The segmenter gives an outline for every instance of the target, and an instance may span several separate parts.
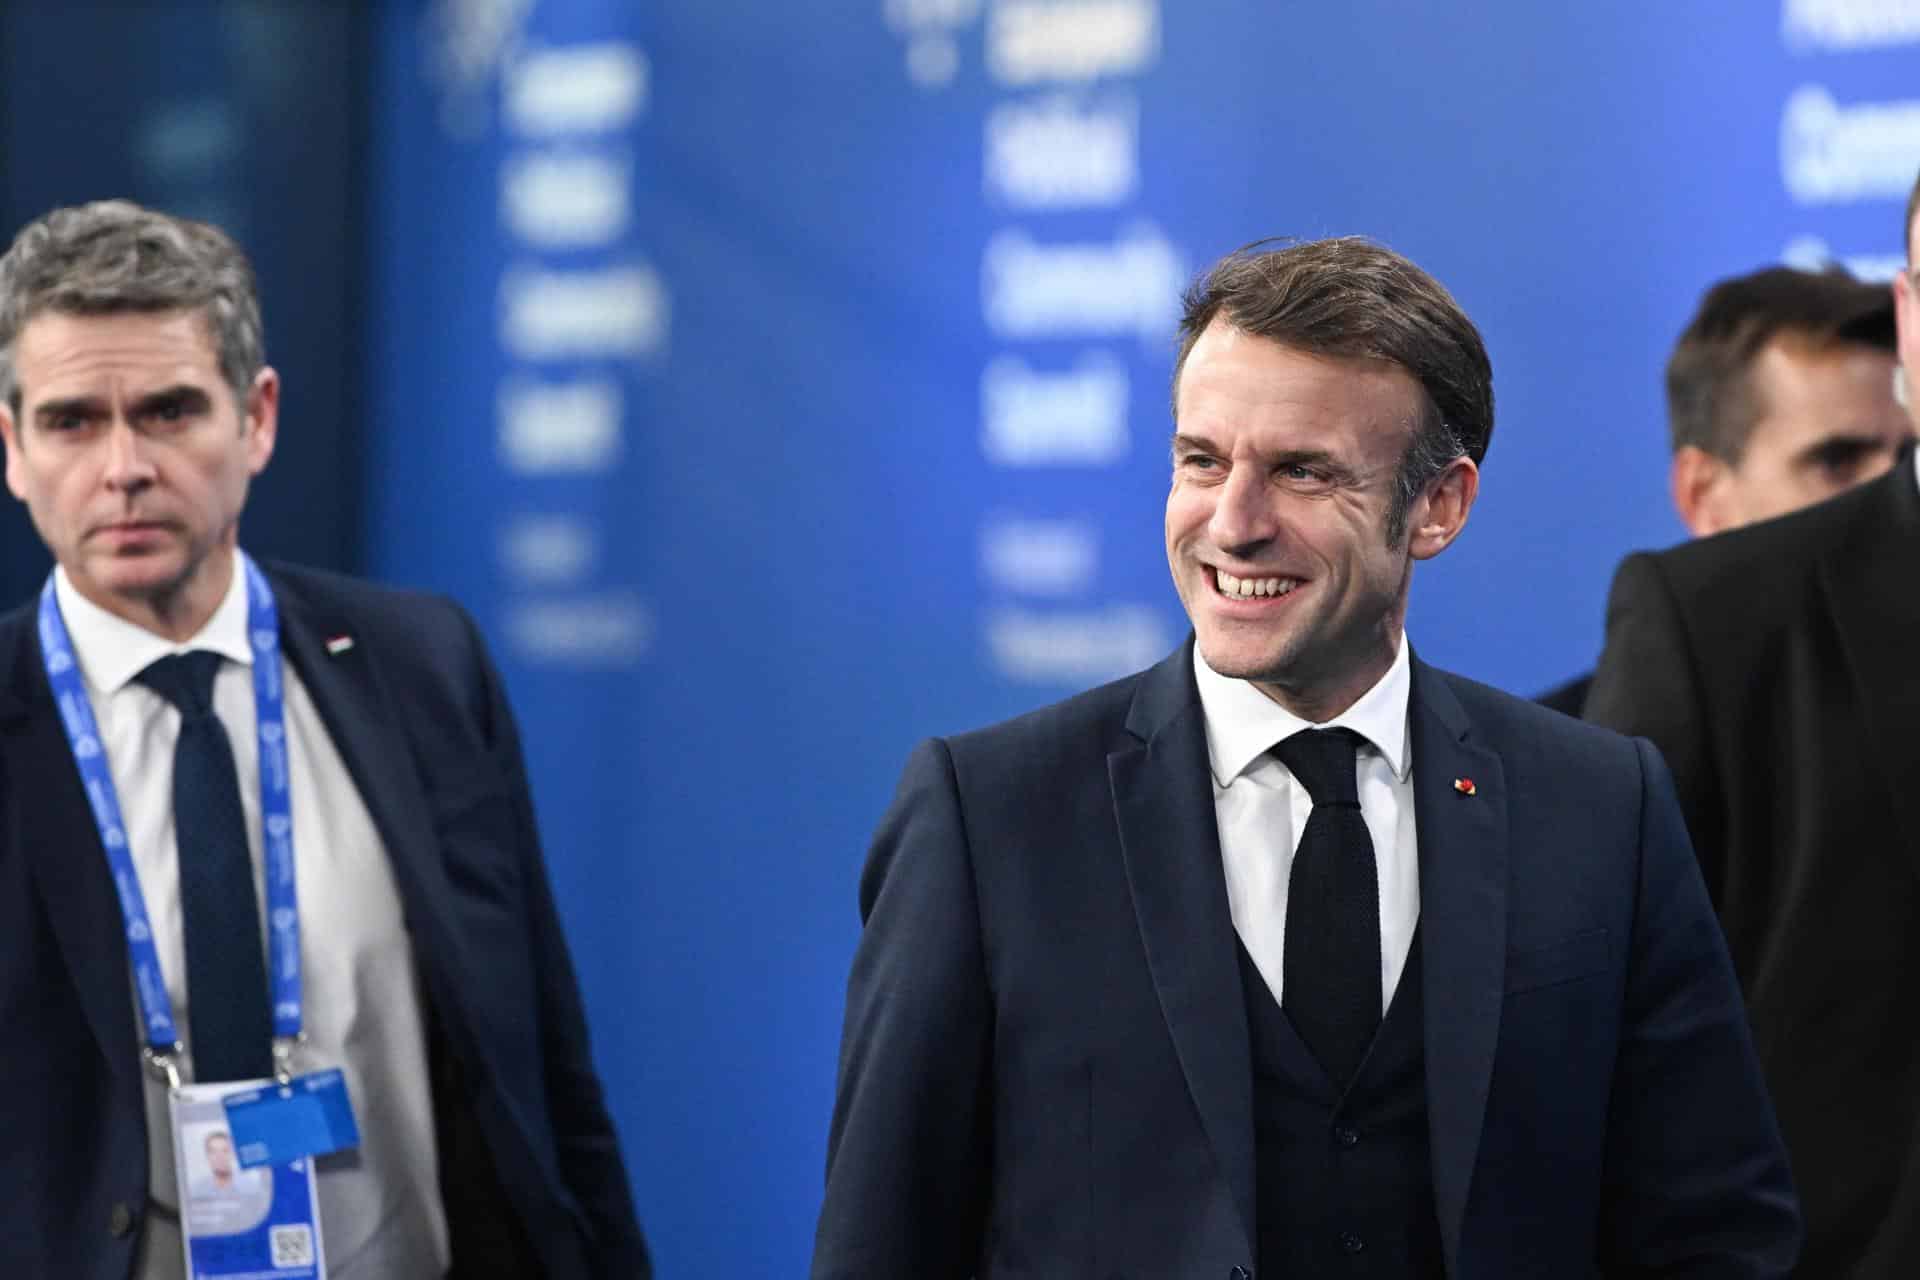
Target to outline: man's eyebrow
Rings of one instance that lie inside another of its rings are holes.
[[[1352,479],[1355,473],[1331,451],[1312,447],[1297,447],[1276,452],[1263,460],[1271,466],[1304,465],[1317,466],[1344,479]],[[1222,452],[1218,446],[1206,437],[1186,432],[1177,432],[1172,436],[1171,449],[1177,455],[1185,451],[1215,454]]]
[[[71,396],[44,401],[35,407],[33,416],[37,419],[48,419],[73,414],[88,415],[100,412],[104,402],[97,396]]]
[[[211,398],[203,388],[187,383],[181,383],[142,395],[130,407],[135,416],[170,407],[179,407],[190,410],[203,410],[211,405]],[[34,407],[35,419],[50,419],[71,414],[90,416],[105,413],[105,399],[96,395],[77,395],[47,400]]]
[[[1307,463],[1332,467],[1339,467],[1340,465],[1334,454],[1327,450],[1301,447],[1280,451],[1273,457],[1275,462],[1284,464]]]
[[[178,384],[140,396],[132,405],[132,414],[139,415],[170,407],[178,407],[190,410],[202,410],[210,406],[211,400],[205,390],[192,384]]]

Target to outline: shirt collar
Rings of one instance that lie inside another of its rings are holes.
[[[223,599],[203,628],[185,643],[175,642],[111,613],[82,596],[63,568],[55,568],[55,591],[60,613],[82,671],[93,690],[106,696],[117,692],[157,658],[193,650],[209,650],[235,662],[251,665],[252,655],[247,636],[247,605],[244,573],[236,553],[231,580]]]
[[[1252,766],[1274,745],[1295,733],[1312,728],[1348,727],[1382,755],[1400,781],[1406,781],[1410,767],[1407,737],[1407,711],[1411,684],[1409,647],[1403,633],[1394,660],[1382,677],[1349,708],[1320,726],[1292,714],[1245,680],[1221,676],[1208,666],[1194,645],[1194,668],[1205,721],[1211,771],[1222,789]]]

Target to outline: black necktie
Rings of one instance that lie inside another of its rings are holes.
[[[1296,851],[1290,875],[1285,928],[1282,1004],[1295,1027],[1330,1076],[1343,1088],[1353,1077],[1382,1019],[1381,957],[1378,875],[1372,843],[1359,806],[1356,783],[1356,734],[1344,729],[1302,731],[1281,742],[1274,750],[1314,803]]]
[[[217,653],[199,651],[158,659],[136,677],[179,709],[182,719],[175,751],[172,790],[185,941],[186,973],[195,1079],[204,1083],[269,1076],[272,1067],[269,998],[253,872],[232,749],[212,704],[212,683],[222,660]]]

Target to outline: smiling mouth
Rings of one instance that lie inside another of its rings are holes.
[[[1289,577],[1247,578],[1238,577],[1216,567],[1213,572],[1216,587],[1220,594],[1232,599],[1250,599],[1285,596],[1301,584],[1301,580]]]

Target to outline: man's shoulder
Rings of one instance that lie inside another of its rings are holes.
[[[1459,703],[1474,736],[1506,757],[1541,764],[1556,762],[1593,765],[1603,762],[1614,765],[1628,764],[1634,750],[1628,738],[1613,730],[1576,718],[1542,704],[1451,671],[1422,664],[1416,681],[1436,684]],[[1425,694],[1430,705],[1436,700],[1430,688]]]
[[[391,678],[386,686],[392,696],[405,700],[444,696],[464,701],[473,689],[489,683],[492,660],[480,631],[466,611],[448,596],[393,587],[330,571],[265,560],[260,565],[274,588],[284,633],[303,638],[310,654],[324,641],[330,654],[344,639],[365,654],[373,655]]]
[[[277,561],[261,561],[261,567],[273,585],[283,619],[372,640],[394,657],[421,648],[444,653],[449,645],[458,650],[473,643],[477,634],[468,613],[454,599],[437,593],[391,586],[338,572]]]
[[[5,609],[0,615],[0,648],[5,648],[24,636],[31,635],[35,628],[39,603],[39,593],[35,592],[32,596]]]
[[[280,597],[320,608],[373,616],[434,617],[464,616],[460,607],[446,595],[392,586],[335,571],[275,560],[262,560],[261,566]]]
[[[1681,606],[1714,609],[1736,602],[1746,616],[1770,602],[1786,599],[1832,550],[1856,536],[1863,523],[1877,519],[1886,499],[1887,480],[1863,485],[1816,505],[1633,558],[1654,567]]]
[[[1588,671],[1536,695],[1533,699],[1537,704],[1573,717],[1580,717],[1593,682],[1593,671]]]

